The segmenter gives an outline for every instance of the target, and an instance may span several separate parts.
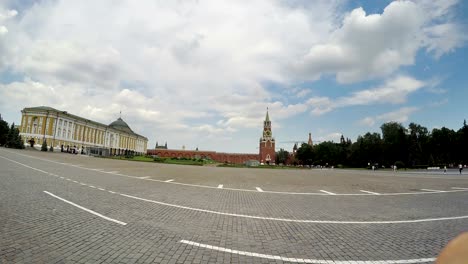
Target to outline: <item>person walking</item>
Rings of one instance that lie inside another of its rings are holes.
[[[463,166],[462,164],[459,164],[459,173],[462,174]]]
[[[445,164],[444,169],[444,174],[446,174],[447,170],[447,166]]]

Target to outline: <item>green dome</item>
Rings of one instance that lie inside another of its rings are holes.
[[[118,119],[110,124],[109,127],[113,128],[117,130],[123,131],[129,133],[134,133],[125,121],[124,121],[119,117]]]

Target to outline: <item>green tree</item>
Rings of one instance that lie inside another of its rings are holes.
[[[13,123],[10,128],[7,137],[7,141],[6,145],[10,148],[12,148],[23,149],[24,147],[21,136],[19,134],[19,130],[15,127],[14,123]]]
[[[325,141],[315,146],[314,153],[315,162],[324,165],[326,164],[331,165],[336,165],[338,161],[339,163],[341,152],[340,154],[341,150],[340,145],[330,141]]]
[[[384,161],[388,164],[393,164],[397,161],[401,161],[406,164],[407,164],[408,155],[407,154],[406,130],[400,123],[394,122],[385,123],[381,126],[383,142],[383,147]]]
[[[427,151],[429,139],[429,133],[427,128],[415,123],[410,123],[408,127],[408,157],[409,165],[413,166],[418,165],[427,165],[428,160],[429,156]]]
[[[436,128],[432,130],[430,141],[430,145],[431,153],[433,157],[434,161],[434,165],[447,164],[455,162],[460,162],[456,158],[455,151],[457,148],[456,132],[454,130],[446,128],[445,126],[440,129]]]
[[[289,157],[289,152],[281,148],[277,153],[276,151],[276,164],[285,164],[287,161]]]
[[[45,139],[44,139],[41,147],[41,151],[47,151],[48,150],[47,145],[47,143]]]
[[[297,149],[296,154],[296,158],[300,161],[302,165],[312,165],[313,160],[314,156],[313,147],[308,144],[304,143]]]
[[[351,150],[350,161],[351,165],[359,167],[366,167],[369,163],[373,165],[377,163],[380,164],[382,163],[383,146],[383,142],[381,137],[379,133],[371,133],[367,132],[364,136],[358,136],[357,141],[351,146]]]
[[[468,163],[468,126],[466,120],[464,120],[462,128],[460,128],[457,132],[456,154],[455,152],[456,157],[454,157],[457,161],[462,163],[464,164]]]
[[[7,138],[9,133],[9,130],[8,123],[1,118],[1,115],[0,117],[0,146],[4,146],[7,142]]]

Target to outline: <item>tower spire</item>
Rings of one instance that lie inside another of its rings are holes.
[[[312,146],[313,144],[312,137],[311,139],[311,134],[309,131],[309,134],[308,145]]]
[[[265,121],[268,121],[266,122],[271,121],[269,119],[268,106],[267,109]]]

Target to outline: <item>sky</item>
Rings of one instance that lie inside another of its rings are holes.
[[[102,0],[98,1],[48,0],[0,0],[0,113],[5,121],[19,123],[24,107],[49,106],[107,124],[121,116],[134,131],[147,137],[150,149],[158,142],[174,149],[195,149],[242,153],[257,153],[267,106],[277,147],[291,150],[295,142],[307,141],[310,132],[315,143],[328,140],[339,141],[341,134],[352,140],[367,132],[379,132],[383,122],[395,121],[406,125],[413,121],[431,129],[445,126],[457,130],[468,116],[468,73],[468,34],[468,0],[357,1],[256,0],[246,1],[198,0],[161,1],[157,0]]]

